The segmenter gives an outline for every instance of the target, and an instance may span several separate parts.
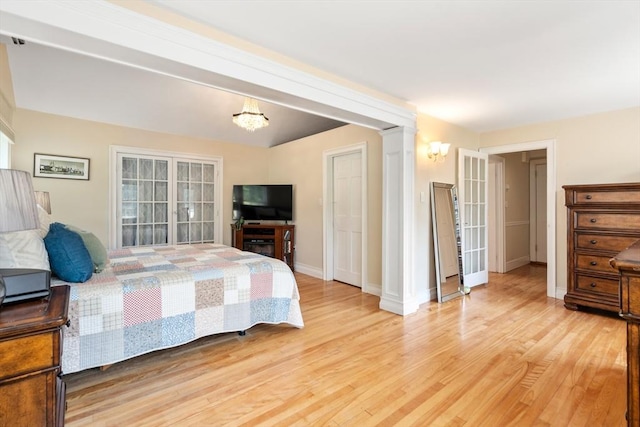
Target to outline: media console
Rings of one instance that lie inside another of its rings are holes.
[[[231,223],[232,231],[232,245],[237,248],[242,250],[256,253],[282,260],[294,271],[294,237],[295,225],[248,224],[244,224],[241,229],[236,229],[235,225]]]

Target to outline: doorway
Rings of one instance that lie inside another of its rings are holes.
[[[547,269],[547,296],[554,298],[562,298],[562,295],[556,295],[556,247],[555,243],[556,237],[556,202],[555,198],[556,186],[555,151],[555,140],[543,140],[539,141],[511,144],[499,146],[481,148],[480,151],[490,154],[502,154],[524,152],[536,150],[546,150],[546,191],[544,191],[546,203],[546,247]]]

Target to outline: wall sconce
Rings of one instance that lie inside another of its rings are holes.
[[[448,153],[450,147],[450,143],[443,143],[440,141],[433,141],[428,144],[427,154],[430,159],[433,159],[434,162],[437,161],[443,162]]]

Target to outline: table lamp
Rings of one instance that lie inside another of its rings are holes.
[[[0,169],[0,233],[6,233],[25,230],[37,229],[39,225],[37,206],[30,173],[25,171],[6,169]],[[3,302],[11,302],[48,296],[50,287],[50,272],[46,270],[23,268],[0,268],[0,306]]]

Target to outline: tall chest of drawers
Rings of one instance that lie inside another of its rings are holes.
[[[576,310],[581,306],[590,307],[616,312],[620,310],[619,293],[619,271],[610,265],[609,261],[640,238],[640,183],[627,183],[623,184],[579,185],[564,185],[567,210],[567,292],[564,298],[566,308]]]
[[[612,266],[620,271],[621,276],[620,283],[621,298],[620,303],[620,314],[627,322],[627,413],[628,427],[640,427],[640,240],[633,245],[617,255],[611,262]]]

